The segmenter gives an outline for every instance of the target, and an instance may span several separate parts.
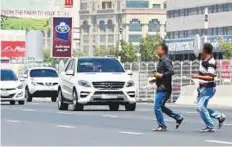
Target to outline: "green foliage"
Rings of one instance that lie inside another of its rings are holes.
[[[219,47],[222,49],[223,53],[225,59],[231,59],[232,57],[232,42],[231,42],[224,40],[220,40],[219,43]]]
[[[121,61],[124,62],[132,62],[136,60],[136,52],[131,42],[122,41],[121,46],[122,44],[121,48],[122,46],[122,50],[120,54],[121,54]]]
[[[51,58],[51,54],[50,49],[44,49],[44,63],[53,63],[53,59]]]
[[[96,48],[94,52],[94,56],[116,56],[117,52],[117,49],[113,46],[107,46],[109,47],[104,46],[100,46]]]
[[[82,52],[75,50],[72,51],[72,56],[75,57],[82,56],[86,56],[86,54]]]
[[[140,41],[140,46],[141,60],[144,61],[150,61],[157,60],[157,58],[154,53],[155,46],[158,44],[163,42],[163,39],[159,36],[161,35],[151,36],[148,35]]]

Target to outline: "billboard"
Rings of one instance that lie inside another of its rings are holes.
[[[65,8],[72,8],[73,6],[73,0],[64,0],[65,2],[65,6],[64,4]]]
[[[52,57],[71,57],[72,49],[71,50],[72,40],[72,18],[70,17],[56,17],[52,18],[52,53]]]
[[[25,41],[1,41],[1,57],[24,57],[25,51]]]

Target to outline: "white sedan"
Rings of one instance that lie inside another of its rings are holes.
[[[23,85],[15,74],[11,69],[0,69],[1,80],[0,81],[0,97],[1,101],[9,101],[11,105],[14,105],[16,101],[19,105],[23,105],[25,102],[25,94]]]

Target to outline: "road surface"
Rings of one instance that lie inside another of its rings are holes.
[[[156,123],[152,104],[138,104],[137,110],[134,112],[128,112],[124,111],[124,107],[120,107],[121,111],[115,112],[108,111],[108,107],[104,106],[89,106],[85,108],[85,111],[81,112],[70,111],[59,111],[57,108],[56,103],[33,102],[31,103],[27,103],[23,106],[15,105],[16,106],[6,105],[1,105],[1,145],[6,146],[59,146],[78,146],[82,145],[97,146],[101,146],[105,145],[112,146],[161,146],[193,146],[197,145],[201,146],[205,145],[210,146],[220,146],[225,145],[232,146],[232,109],[226,108],[218,109],[224,112],[227,116],[226,122],[222,129],[214,133],[200,133],[199,130],[204,127],[197,112],[196,112],[194,107],[186,107],[173,105],[169,106],[175,111],[182,114],[185,118],[185,121],[179,130],[175,130],[175,121],[166,117],[168,128],[168,132],[152,132],[152,128],[156,128]]]

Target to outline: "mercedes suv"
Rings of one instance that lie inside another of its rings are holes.
[[[116,111],[119,109],[119,105],[124,105],[127,111],[134,111],[136,107],[135,88],[134,82],[133,82],[131,77],[132,73],[130,72],[125,72],[120,62],[116,58],[110,57],[82,57],[78,58],[71,58],[67,63],[64,71],[60,75],[60,79],[59,83],[58,92],[57,104],[59,110],[67,110],[69,104],[74,105],[74,110],[78,111],[83,110],[85,105],[108,105],[111,111]]]

